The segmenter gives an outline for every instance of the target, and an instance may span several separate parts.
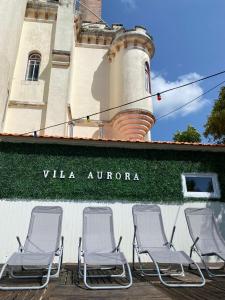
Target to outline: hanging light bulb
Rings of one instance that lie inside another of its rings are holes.
[[[161,94],[159,93],[157,93],[157,100],[160,101],[161,99]]]

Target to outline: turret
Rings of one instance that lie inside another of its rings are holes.
[[[108,52],[108,58],[111,65],[110,68],[110,107],[125,105],[115,110],[112,110],[110,114],[111,123],[117,138],[125,140],[144,140],[146,135],[153,125],[155,120],[152,111],[151,89],[150,82],[150,60],[154,54],[154,45],[151,37],[143,27],[135,27],[135,29],[129,30],[122,29],[117,32]],[[126,103],[134,101],[144,97],[148,97],[144,100],[135,102],[126,106]]]

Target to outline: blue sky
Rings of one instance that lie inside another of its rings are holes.
[[[125,28],[132,28],[136,25],[141,25],[147,28],[148,32],[153,36],[156,49],[155,55],[152,60],[151,64],[152,76],[152,87],[153,93],[224,70],[225,68],[225,0],[219,0],[112,0],[103,0],[103,12],[102,17],[108,24],[117,23],[122,23]],[[215,99],[217,98],[220,89],[219,87],[198,101],[171,115],[158,121],[152,130],[152,140],[172,140],[173,134],[178,130],[185,130],[190,123],[202,133],[204,129],[203,127],[211,110]],[[180,90],[162,95],[162,101],[159,102],[153,97],[154,115],[158,117],[191,100],[225,79],[225,74],[208,80],[200,84],[196,84]],[[203,137],[203,142],[209,141]]]

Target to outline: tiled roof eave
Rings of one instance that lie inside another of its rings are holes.
[[[76,137],[72,138],[68,137],[52,136],[42,136],[36,137],[29,135],[25,136],[18,134],[0,134],[0,142],[19,143],[27,143],[50,144],[54,144],[83,146],[104,147],[120,148],[135,149],[148,149],[169,150],[192,151],[222,152],[225,152],[225,144],[213,144],[193,143],[181,142],[159,141],[130,141],[114,140],[104,139],[84,138],[80,138]]]

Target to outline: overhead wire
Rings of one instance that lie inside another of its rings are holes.
[[[203,77],[199,79],[193,81],[179,86],[178,87],[174,87],[163,91],[158,94],[162,94],[161,95],[163,94],[170,91],[176,90],[178,88],[182,88],[187,86],[201,81],[206,80],[208,79],[222,74],[225,73],[225,70],[224,70],[222,71],[221,71],[217,73],[212,74],[205,77]]]
[[[89,119],[94,116],[123,107],[143,100],[163,94],[169,92],[185,87],[210,78],[218,76],[225,73],[225,69],[223,71],[212,74],[190,82],[185,84],[181,85],[168,89],[156,93],[149,96],[149,95],[120,105],[108,108],[109,109],[101,110],[101,111],[86,115],[78,118],[72,119],[73,123],[79,121],[83,119]],[[158,120],[178,110],[202,97],[204,95],[208,93],[220,85],[225,82],[225,80],[220,83],[190,101],[178,108],[177,108],[171,112],[166,113],[168,114],[163,115],[156,119],[157,120]],[[71,122],[71,120],[67,121],[55,124],[35,130],[30,131],[22,134],[20,135],[27,135],[35,132],[35,134],[40,131],[63,125],[64,125]]]
[[[178,107],[167,113],[158,117],[157,119],[156,117],[156,121],[157,121],[169,115],[170,115],[186,106],[187,106],[193,102],[196,101],[200,100],[201,97],[215,89],[224,83],[225,83],[225,80],[223,80],[223,81],[206,91],[201,94],[195,98]]]

